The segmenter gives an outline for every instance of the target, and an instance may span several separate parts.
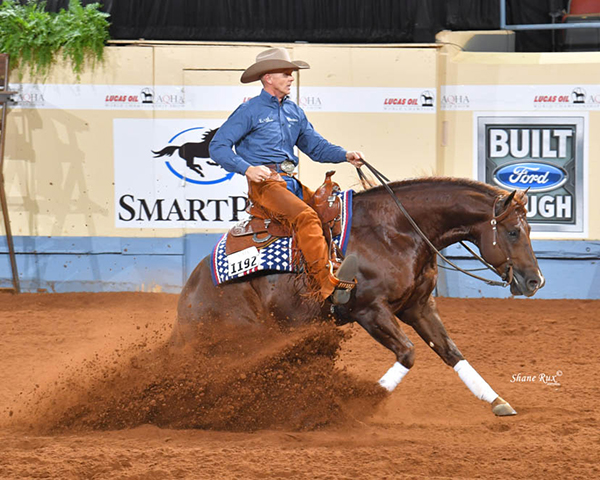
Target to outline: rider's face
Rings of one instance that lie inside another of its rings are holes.
[[[277,98],[281,99],[285,96],[290,94],[291,90],[291,86],[294,80],[294,78],[292,74],[293,70],[289,69],[282,71],[269,73],[265,75],[266,80],[272,89],[271,93],[275,95]]]

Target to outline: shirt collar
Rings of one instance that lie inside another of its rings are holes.
[[[267,92],[265,91],[267,90],[262,89],[260,95],[261,99],[264,101],[268,103],[279,103],[277,97],[273,96]],[[290,98],[287,94],[283,99],[282,104]]]

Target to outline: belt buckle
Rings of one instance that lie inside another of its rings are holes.
[[[295,165],[292,161],[288,160],[284,160],[280,165],[281,170],[285,173],[289,174],[293,173],[296,166]]]

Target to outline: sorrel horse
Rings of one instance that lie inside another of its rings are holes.
[[[256,325],[274,318],[282,326],[294,326],[318,319],[340,323],[357,322],[376,340],[395,354],[397,361],[378,382],[391,392],[414,364],[414,346],[400,328],[398,320],[411,326],[445,363],[454,368],[467,387],[479,398],[492,404],[495,415],[511,415],[516,413],[508,403],[498,396],[466,360],[449,336],[441,320],[432,294],[437,280],[436,255],[414,229],[386,191],[380,186],[355,194],[353,204],[353,217],[348,252],[356,254],[359,260],[358,284],[348,304],[334,306],[312,304],[299,290],[296,274],[268,274],[215,287],[211,281],[210,256],[203,259],[189,278],[180,296],[175,334],[185,337],[188,328],[202,322],[231,322],[243,325]],[[510,193],[482,183],[462,179],[425,178],[389,184],[394,192],[429,240],[439,249],[464,240],[471,242],[478,246],[482,256],[510,286],[512,294],[531,296],[545,284],[529,240],[530,228],[526,220],[526,193],[519,191]]]

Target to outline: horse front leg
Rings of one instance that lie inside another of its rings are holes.
[[[402,312],[401,320],[412,327],[427,344],[441,357],[443,361],[454,369],[465,384],[476,397],[491,404],[493,413],[499,416],[515,415],[517,412],[504,400],[500,397],[469,363],[463,356],[449,336],[441,320],[433,297],[429,296],[427,300],[414,306]]]
[[[380,385],[390,392],[394,390],[408,372],[414,363],[414,345],[402,331],[395,316],[387,307],[380,304],[376,304],[363,309],[359,312],[353,312],[357,322],[376,340],[382,345],[392,351],[395,355],[397,360],[394,364],[379,381]]]

